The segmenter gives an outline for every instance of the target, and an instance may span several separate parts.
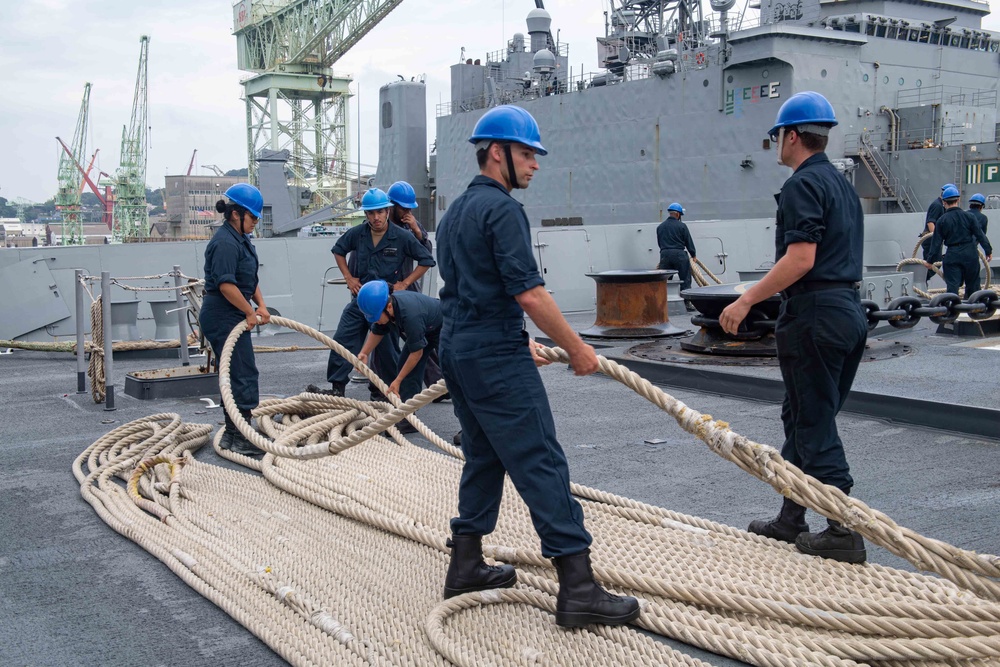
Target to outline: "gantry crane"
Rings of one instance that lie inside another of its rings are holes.
[[[147,105],[148,100],[147,81],[147,66],[149,37],[144,35],[140,37],[140,56],[130,125],[123,129],[120,166],[115,176],[115,191],[113,237],[115,241],[148,236],[148,216],[146,196],[146,177]]]
[[[343,198],[347,193],[346,165],[350,162],[347,150],[347,104],[351,80],[334,74],[330,66],[403,0],[292,0],[280,3],[257,3],[244,0],[234,5],[234,32],[237,38],[239,68],[258,74],[243,82],[247,113],[247,141],[250,181],[257,182],[256,157],[262,149],[289,150],[290,156],[286,164],[293,185],[307,188],[314,193],[312,208],[330,204]]]
[[[85,87],[71,146],[68,154],[61,151],[58,168],[58,188],[55,200],[55,206],[62,219],[61,245],[83,245],[84,239],[81,211],[81,192],[82,176],[76,165],[77,161],[85,155],[91,85],[88,81]]]

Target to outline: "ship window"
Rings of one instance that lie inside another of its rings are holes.
[[[769,73],[768,70],[764,69],[766,70],[762,70],[762,78],[766,79],[769,77]]]
[[[706,79],[704,80],[703,81],[703,87],[708,87],[709,85],[709,81],[710,80]]]
[[[921,79],[917,79],[915,83],[916,87],[919,88],[922,86],[922,81]]]
[[[884,84],[888,84],[889,80],[888,76],[884,76],[883,78],[883,82]]]
[[[868,82],[869,80],[869,76],[866,72],[862,77],[864,82]]]
[[[392,127],[392,103],[387,101],[382,104],[382,111],[381,116],[382,128],[387,129]]]
[[[822,69],[820,74],[822,78],[826,78],[828,73],[826,69]]]
[[[898,80],[898,85],[904,85],[904,78],[902,77],[901,76]]]
[[[731,75],[730,74],[727,78],[727,82],[729,83],[733,83],[734,79],[735,78]]]

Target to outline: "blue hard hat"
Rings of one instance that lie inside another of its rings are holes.
[[[389,287],[386,281],[380,280],[375,280],[364,284],[360,289],[357,295],[357,305],[364,315],[367,321],[372,324],[378,321],[386,307],[389,297]]]
[[[677,212],[683,215],[685,212],[682,206],[678,202],[673,202],[668,206],[667,210]]]
[[[944,200],[954,199],[960,197],[960,193],[957,187],[953,185],[949,185],[944,188],[940,197]]]
[[[362,199],[362,208],[364,211],[385,209],[391,206],[390,200],[385,192],[377,188],[370,188],[364,195]]]
[[[224,194],[231,202],[244,208],[258,219],[262,216],[263,199],[259,190],[254,186],[247,183],[237,183],[228,188]]]
[[[982,193],[977,193],[972,195],[969,199],[969,203],[976,203],[985,204],[985,197]]]
[[[950,188],[957,188],[956,184],[951,183],[947,183],[941,186],[942,193],[945,189]]]
[[[783,127],[791,127],[806,124],[817,124],[832,127],[838,125],[833,107],[823,95],[812,91],[807,91],[793,95],[783,103],[778,112],[775,124],[768,132],[768,136],[777,134],[778,130]]]
[[[489,110],[479,119],[469,140],[473,144],[483,140],[509,141],[523,144],[535,149],[539,155],[546,155],[547,151],[540,142],[540,131],[537,123],[530,113],[522,108],[512,105],[502,105]]]
[[[404,181],[397,181],[390,186],[388,190],[388,198],[394,203],[404,208],[411,209],[417,208],[416,195],[413,187],[408,183]]]

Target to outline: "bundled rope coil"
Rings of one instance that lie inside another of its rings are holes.
[[[461,453],[428,429],[413,413],[446,390],[440,382],[405,403],[367,403],[312,393],[266,401],[254,411],[260,431],[244,421],[233,402],[228,376],[233,344],[246,327],[242,322],[233,331],[220,358],[220,387],[226,409],[243,434],[268,453],[261,462],[216,450],[263,473],[261,478],[197,462],[190,454],[207,440],[209,427],[182,424],[174,415],[157,415],[116,429],[86,450],[73,465],[84,495],[110,525],[134,539],[294,664],[603,664],[703,664],[629,628],[596,627],[568,633],[550,622],[558,580],[549,562],[541,556],[528,512],[508,480],[497,528],[483,549],[488,557],[518,565],[520,582],[515,589],[469,594],[440,602],[440,586],[446,569],[448,526],[461,470]],[[875,565],[853,566],[798,554],[791,546],[708,521],[574,484],[593,534],[595,575],[610,589],[639,597],[644,604],[638,627],[757,665],[981,665],[1000,664],[1000,558],[965,551],[899,527],[883,514],[816,481],[782,459],[774,449],[733,433],[725,423],[701,414],[613,362],[601,358],[601,370],[645,397],[719,454],[791,498],[844,523],[922,568],[940,572],[948,581]],[[275,316],[271,322],[305,333],[341,354],[385,392],[384,384],[352,355],[322,333]],[[441,452],[411,446],[392,426],[406,418]],[[562,349],[543,349],[549,361],[568,361]]]

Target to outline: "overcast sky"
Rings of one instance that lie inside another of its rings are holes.
[[[151,127],[146,180],[150,187],[164,187],[164,175],[186,173],[194,148],[198,150],[193,173],[210,174],[202,165],[215,164],[225,171],[247,166],[245,116],[240,81],[250,75],[237,69],[232,0],[170,0],[162,3],[143,0],[5,0],[0,11],[0,182],[0,195],[10,200],[20,197],[39,202],[54,197],[60,148],[54,137],[71,142],[86,81],[92,83],[87,158],[99,147],[98,168],[113,175],[118,164],[123,126],[129,123],[138,62],[140,35],[150,35],[148,123]],[[427,76],[429,142],[433,142],[435,105],[450,95],[449,65],[458,62],[463,45],[469,58],[485,58],[486,52],[500,50],[514,32],[526,32],[524,17],[535,6],[533,0],[405,0],[333,67],[339,73],[353,76],[352,92],[360,94],[361,170],[374,172],[377,156],[377,103],[379,87],[402,76]],[[545,0],[562,42],[568,43],[573,72],[597,70],[595,36],[603,35],[606,0]],[[349,101],[351,163],[357,164],[358,99]],[[983,27],[1000,31],[1000,17],[989,16]]]
[[[211,174],[203,165],[215,164],[225,171],[247,166],[245,111],[240,81],[250,75],[237,69],[231,0],[172,0],[156,3],[145,0],[22,0],[1,2],[0,73],[0,195],[10,200],[20,197],[39,202],[55,196],[60,149],[55,137],[71,142],[86,81],[92,83],[87,159],[99,147],[98,166],[112,175],[118,164],[123,126],[129,124],[142,34],[150,35],[148,123],[151,127],[146,181],[152,187],[164,187],[164,174],[185,174],[194,149],[198,150],[193,173]],[[376,112],[379,87],[399,77],[427,76],[429,142],[433,142],[433,106],[450,95],[449,65],[458,62],[463,45],[469,58],[485,58],[486,52],[501,49],[514,32],[526,32],[524,18],[535,5],[533,0],[405,0],[334,66],[335,72],[353,77],[352,92],[361,92],[361,169],[377,164],[378,129]],[[596,70],[595,36],[603,33],[604,0],[547,0],[546,7],[554,16],[553,31],[560,28],[562,41],[570,42],[570,60]],[[357,164],[357,96],[349,101],[351,163]]]

